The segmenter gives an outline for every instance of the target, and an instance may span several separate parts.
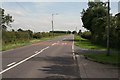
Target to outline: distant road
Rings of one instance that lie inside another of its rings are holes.
[[[78,72],[78,70],[76,68],[76,64],[74,60],[73,53],[72,54],[74,47],[73,42],[74,36],[72,35],[66,35],[68,36],[64,36],[56,38],[52,40],[42,42],[38,43],[28,46],[20,48],[14,49],[15,50],[6,51],[2,53],[3,57],[2,56],[3,60],[3,69],[0,73],[1,75],[2,73],[3,78],[41,78],[58,77],[71,78],[75,78],[79,77]]]

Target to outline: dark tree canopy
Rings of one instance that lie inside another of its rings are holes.
[[[91,33],[91,41],[94,43],[105,45],[106,45],[107,41],[107,36],[108,22],[107,23],[108,19],[108,8],[107,3],[99,2],[90,2],[88,3],[88,7],[85,11],[84,8],[82,12],[81,11],[82,17],[83,27],[90,31]],[[120,13],[116,14],[114,17],[111,13],[110,16],[110,35],[109,33],[110,37],[110,43],[111,47],[115,47],[116,45],[120,44]]]

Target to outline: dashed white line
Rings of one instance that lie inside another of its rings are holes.
[[[45,50],[49,48],[49,46],[45,48],[31,56],[15,64],[6,69],[2,70],[0,73],[1,74],[17,66],[30,59],[39,54]]]
[[[57,43],[53,43],[52,46],[53,46]]]
[[[17,62],[13,62],[7,65],[8,67],[11,66]]]
[[[74,37],[73,35],[73,39],[72,48],[73,58],[75,61],[76,54],[75,56],[74,49]]]

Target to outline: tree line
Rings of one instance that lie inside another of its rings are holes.
[[[46,37],[53,37],[53,33],[49,32],[34,32],[30,30],[24,30],[20,28],[20,30],[19,28],[16,32],[15,30],[9,31],[4,31],[3,29],[2,34],[2,41],[3,45],[6,44],[12,43],[23,42],[29,41],[33,39],[40,39]],[[65,33],[54,33],[54,36],[56,36],[64,34]]]
[[[83,34],[82,36],[88,38],[90,41],[91,39],[91,42],[102,45],[106,46],[107,40],[107,31],[108,27],[106,26],[108,26],[107,19],[108,15],[107,13],[108,9],[107,7],[107,3],[101,2],[88,2],[88,7],[85,11],[83,8],[82,14],[81,12],[82,16],[83,27],[87,29],[88,31]],[[120,48],[118,45],[120,45],[120,13],[117,13],[117,14],[113,16],[114,15],[110,14],[110,47],[116,48]]]

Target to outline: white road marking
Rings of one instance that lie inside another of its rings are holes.
[[[73,58],[75,61],[75,53],[73,51]]]
[[[44,47],[43,51],[49,48],[49,46],[45,48]]]
[[[73,54],[74,55],[75,55],[74,51]]]
[[[47,47],[42,49],[42,50],[35,54],[19,62],[13,65],[8,68],[1,71],[0,74],[1,74],[17,66],[30,59],[34,57],[39,54],[45,50],[49,48],[49,46]]]
[[[76,57],[79,57],[79,55],[76,55]]]
[[[61,44],[64,45],[64,43]]]
[[[35,53],[38,53],[38,51],[35,51]]]
[[[76,54],[75,56],[74,49],[74,35],[73,37],[73,41],[72,46],[73,58],[75,61]]]
[[[74,61],[76,59],[74,54],[73,57]]]
[[[8,67],[11,66],[17,62],[13,62],[7,65]]]
[[[73,35],[73,39],[72,48],[72,52],[74,52],[74,37]]]
[[[53,46],[57,43],[53,43],[52,46]]]
[[[68,43],[63,43],[66,45]]]

